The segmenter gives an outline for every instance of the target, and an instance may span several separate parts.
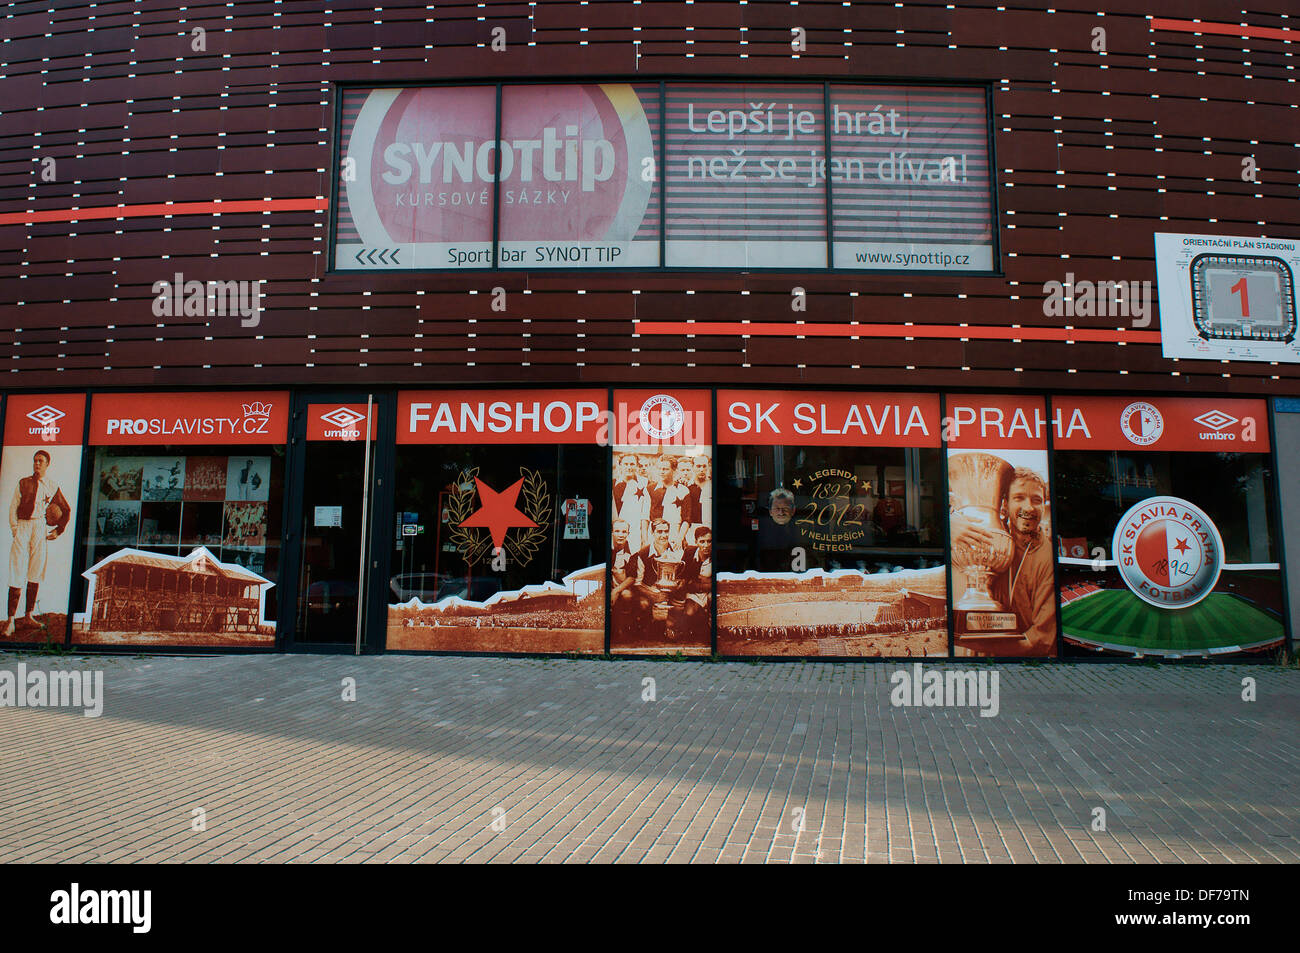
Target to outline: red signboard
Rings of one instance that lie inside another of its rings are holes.
[[[89,441],[90,445],[208,445],[212,444],[273,445],[286,443],[289,414],[289,394],[285,392],[260,392],[243,392],[100,394],[92,399]]]
[[[33,446],[42,444],[63,445],[80,445],[82,441],[86,396],[79,394],[37,395],[19,394],[8,397],[5,415],[4,446]]]
[[[761,390],[723,390],[718,393],[719,444],[887,447],[938,447],[942,444],[938,394],[923,394],[765,391]]]
[[[411,391],[399,393],[397,444],[596,444],[607,440],[606,417],[607,391],[594,389],[541,391],[528,389],[481,391]]]
[[[990,395],[948,395],[946,405],[944,423],[944,437],[948,448],[990,450],[1037,449],[1046,447],[1049,421],[1044,398],[1032,396]]]
[[[1221,398],[1175,398],[1086,396],[1052,398],[1053,416],[1061,421],[1053,438],[1056,450],[1123,450],[1241,452],[1269,452],[1267,405],[1263,399]]]
[[[306,427],[306,439],[310,441],[360,441],[365,439],[368,431],[370,440],[377,440],[377,407],[371,405],[367,422],[367,404],[338,403],[308,404]]]
[[[615,443],[619,445],[652,447],[667,446],[700,446],[712,443],[710,393],[704,390],[652,389],[648,390],[623,390],[614,392]]]

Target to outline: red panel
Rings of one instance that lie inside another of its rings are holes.
[[[806,391],[721,390],[718,394],[718,444],[774,444],[808,446],[940,447],[941,431],[938,394],[855,393]]]
[[[306,437],[307,441],[342,442],[352,442],[364,439],[368,431],[371,441],[378,439],[377,409],[372,403],[368,413],[366,404],[342,403],[308,404]]]
[[[1056,431],[1054,438],[1054,449],[1185,451],[1214,452],[1267,452],[1269,448],[1267,403],[1262,400],[1218,398],[1111,397],[1088,396],[1084,397],[1053,397],[1052,402]]]
[[[608,427],[605,421],[607,394],[604,390],[480,390],[476,391],[405,391],[398,394],[397,444],[514,444],[599,443],[607,439]]]
[[[22,394],[8,396],[5,408],[4,446],[17,446],[47,444],[56,445],[80,445],[82,441],[85,415],[85,396],[79,394],[34,395]]]
[[[222,393],[132,394],[98,394],[92,400],[89,441],[90,445],[196,445],[219,444],[252,445],[280,445],[286,442],[290,395],[286,392],[226,392]]]
[[[948,395],[945,410],[946,444],[951,449],[1012,450],[1046,448],[1048,419],[1044,398],[1028,396],[986,395]]]
[[[711,396],[708,391],[685,390],[666,388],[650,390],[619,390],[614,392],[615,444],[645,447],[708,445],[712,443],[712,417]]]

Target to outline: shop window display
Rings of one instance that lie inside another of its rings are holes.
[[[719,394],[720,436],[718,523],[720,537],[717,636],[721,655],[944,656],[948,654],[946,572],[941,504],[942,468],[937,396],[867,395],[739,391],[724,391]],[[744,442],[766,436],[772,444]]]
[[[273,642],[277,604],[273,588],[278,576],[284,453],[283,448],[203,447],[191,456],[189,447],[100,447],[95,451],[85,562],[98,599],[90,611],[79,616],[74,627],[75,641],[101,643],[240,644]]]
[[[1283,598],[1265,403],[1255,399],[1054,398],[1053,405],[1087,426],[1056,442],[1055,477],[1061,502],[1058,537],[1061,624],[1064,654],[1142,657],[1220,656],[1269,650],[1284,643]]]
[[[606,402],[604,391],[556,394],[539,401],[535,392],[413,392],[400,395],[394,526],[386,646],[393,650],[517,653],[603,652],[605,627],[606,449],[596,444],[598,418]]]
[[[90,440],[93,451],[82,579],[76,601],[85,608],[73,617],[73,642],[79,644],[223,647],[271,647],[275,644],[284,480],[288,395],[280,393],[216,393],[208,394],[117,394],[96,396],[92,402]]]

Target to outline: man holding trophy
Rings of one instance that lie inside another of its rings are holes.
[[[951,545],[953,568],[965,574],[967,588],[955,603],[957,639],[965,648],[985,655],[1047,655],[1052,653],[1056,635],[1054,570],[1050,550],[1041,526],[1048,497],[1046,481],[1032,469],[1015,467],[991,453],[959,453],[949,459]]]
[[[651,541],[624,563],[621,573],[615,573],[616,590],[615,611],[629,624],[640,630],[655,624],[666,623],[669,595],[677,590],[677,572],[681,564],[682,552],[671,546],[669,522],[659,517],[651,522]]]

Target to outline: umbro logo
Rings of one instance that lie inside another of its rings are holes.
[[[60,428],[55,423],[66,416],[65,412],[47,404],[27,413],[26,416],[39,426],[28,427],[28,436],[39,436],[46,441],[53,441],[60,432]]]
[[[28,412],[26,416],[39,424],[43,426],[49,426],[66,415],[65,412],[59,410],[49,405],[43,405],[35,410]]]
[[[353,411],[347,408],[340,407],[328,413],[320,415],[322,420],[344,430],[352,428],[354,424],[365,419],[365,415]]]
[[[1217,409],[1213,409],[1196,417],[1194,421],[1213,432],[1202,431],[1199,435],[1201,440],[1229,441],[1237,440],[1237,434],[1233,432],[1225,432],[1227,428],[1239,422],[1238,418]]]
[[[1208,428],[1215,431],[1220,431],[1233,424],[1238,422],[1238,418],[1218,410],[1214,409],[1194,418],[1195,422],[1199,423]]]
[[[361,431],[356,427],[359,423],[366,420],[366,415],[345,407],[341,407],[320,415],[320,419],[332,427],[323,431],[323,437],[328,438],[336,438],[346,440],[355,440],[361,438]]]

